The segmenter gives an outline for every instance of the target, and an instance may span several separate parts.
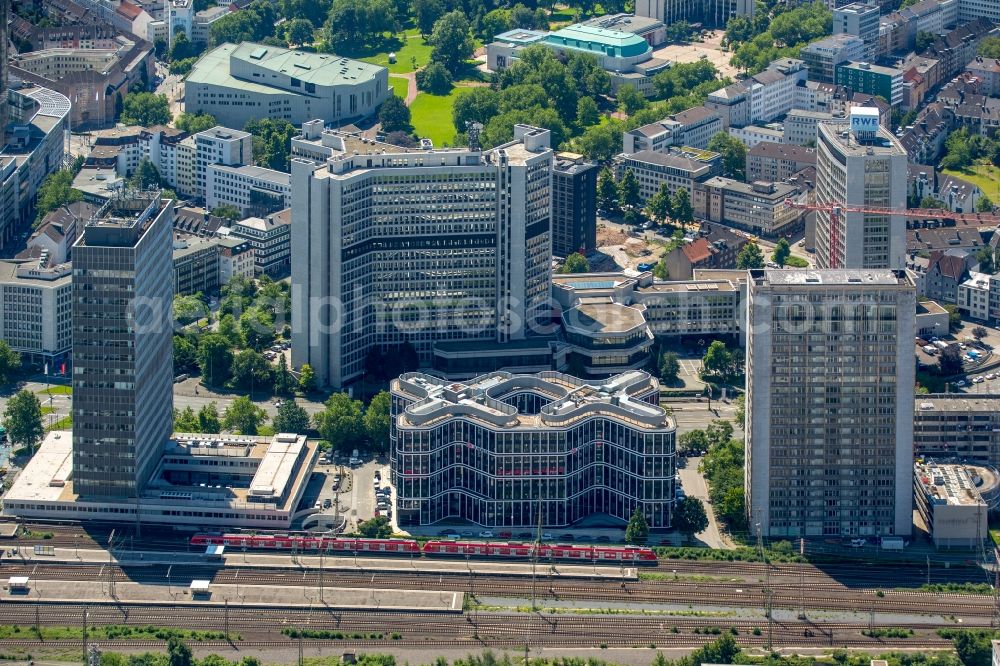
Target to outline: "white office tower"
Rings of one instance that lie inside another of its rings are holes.
[[[747,516],[750,529],[775,538],[798,537],[908,535],[912,524],[912,454],[915,371],[912,348],[915,331],[915,285],[904,270],[750,270],[747,313],[746,486]]]
[[[391,356],[406,341],[415,347],[423,363],[428,362],[435,342],[478,341],[501,344],[526,337],[536,319],[547,324],[551,258],[550,203],[552,153],[549,130],[516,125],[514,141],[486,151],[464,149],[410,150],[322,129],[321,124],[305,123],[303,137],[293,140],[292,204],[293,364],[310,363],[320,384],[338,388],[364,374],[366,356],[374,347]]]
[[[818,268],[879,268],[902,269],[905,263],[906,231],[907,152],[890,132],[879,124],[878,109],[855,107],[850,110],[850,124],[820,122],[817,126],[816,202],[829,206],[816,212],[816,259]]]

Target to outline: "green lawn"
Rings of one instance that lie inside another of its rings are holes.
[[[408,89],[408,81],[405,77],[397,76],[389,76],[389,84],[393,87],[393,91],[396,96],[405,101]]]
[[[964,170],[944,170],[944,173],[953,176],[966,180],[978,186],[983,192],[987,196],[995,203],[1000,202],[1000,168],[996,167],[991,164],[979,164]]]
[[[72,424],[72,418],[70,414],[54,421],[53,421],[51,425],[46,424],[46,431],[66,430],[71,428]]]
[[[363,61],[388,67],[389,72],[398,74],[411,72],[429,63],[432,47],[427,45],[416,29],[406,30],[405,36],[407,41],[396,51],[396,63],[389,64],[389,51],[361,58]],[[414,58],[416,63],[414,68]]]
[[[54,385],[36,393],[40,396],[57,395],[72,395],[72,388],[67,385]]]
[[[455,87],[448,95],[440,96],[423,92],[419,93],[410,107],[411,115],[411,122],[417,135],[422,138],[430,138],[436,148],[451,145],[455,138],[456,129],[452,121],[452,108],[458,96],[469,88]]]

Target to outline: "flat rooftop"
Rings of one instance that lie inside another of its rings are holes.
[[[284,505],[275,507],[272,501],[269,507],[289,511],[295,507],[289,505],[297,496],[291,491],[307,481],[311,468],[307,461],[315,446],[304,437],[292,434],[278,434],[270,438],[211,434],[181,434],[165,443],[157,470],[141,499],[143,504],[180,503],[189,502],[203,508],[215,505],[251,510],[269,506],[262,503],[247,504],[250,497],[260,502],[285,496]],[[4,497],[8,501],[32,501],[52,503],[73,503],[79,500],[92,501],[75,494],[72,480],[72,431],[54,431],[47,434],[40,447]],[[225,458],[245,458],[248,465],[240,471],[254,472],[248,488],[168,484],[160,478],[167,456],[202,460],[210,464],[210,460]],[[103,503],[113,503],[118,500],[94,499]]]
[[[590,335],[596,335],[614,333],[626,333],[646,324],[646,320],[640,310],[623,304],[605,301],[599,302],[589,302],[585,300],[577,305],[565,311],[562,316],[564,325],[569,330]]]
[[[731,281],[722,279],[720,280],[697,280],[678,282],[655,282],[651,285],[646,287],[640,287],[637,291],[641,293],[697,293],[702,294],[716,292],[735,292],[736,289]]]
[[[658,382],[646,372],[634,370],[601,380],[584,380],[557,372],[517,375],[502,371],[486,374],[464,382],[455,382],[417,372],[402,375],[391,383],[392,393],[408,397],[412,402],[399,417],[399,426],[425,428],[452,418],[468,418],[480,422],[490,429],[544,429],[548,427],[565,427],[581,419],[598,414],[624,422],[639,429],[660,430],[673,429],[673,422],[662,408],[642,401],[638,398],[658,389]],[[513,406],[502,401],[509,396],[525,392],[534,393],[550,401],[536,414],[521,413]]]
[[[950,393],[948,394],[929,394],[917,395],[915,399],[915,417],[919,418],[922,413],[935,412],[960,412],[979,413],[983,412],[996,414],[1000,414],[1000,394],[980,394],[974,395],[958,393]]]
[[[969,472],[964,465],[929,462],[924,464],[918,463],[914,465],[914,474],[930,503],[957,506],[976,506],[985,505],[977,488]]]
[[[826,141],[831,145],[835,146],[844,154],[850,156],[879,155],[883,156],[898,155],[906,155],[906,151],[895,136],[884,127],[880,125],[877,130],[875,140],[859,142],[854,133],[849,130],[843,122],[818,122],[817,127],[820,142]]]
[[[825,286],[870,285],[892,286],[906,284],[908,280],[902,271],[898,272],[886,269],[820,269],[814,270],[761,269],[751,271],[751,277],[773,285],[821,285]]]

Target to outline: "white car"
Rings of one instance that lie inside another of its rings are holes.
[[[956,386],[961,387],[965,386],[966,385],[966,381],[964,380],[959,380],[956,382]]]
[[[993,380],[994,379],[996,375],[994,373],[990,373],[985,376],[985,379],[989,380]]]
[[[494,538],[495,536],[493,532],[488,530],[484,531],[479,532],[479,537],[482,538]]]

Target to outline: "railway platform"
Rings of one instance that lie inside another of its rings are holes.
[[[47,604],[118,604],[161,606],[224,606],[228,603],[247,608],[281,608],[317,610],[321,609],[342,610],[459,613],[463,611],[464,593],[459,591],[404,590],[383,588],[348,588],[324,587],[322,591],[318,587],[272,586],[210,583],[206,581],[175,580],[173,584],[155,585],[118,581],[111,584],[107,581],[73,581],[29,578],[26,590],[13,591],[4,586],[0,593],[0,603]]]
[[[217,565],[221,567],[309,570],[344,571],[380,573],[418,573],[430,575],[464,573],[475,576],[492,577],[530,577],[534,574],[566,579],[619,580],[633,581],[638,579],[637,567],[608,564],[589,565],[572,563],[539,561],[534,567],[531,562],[508,562],[469,558],[452,558],[432,559],[423,557],[391,556],[370,557],[345,555],[325,556],[284,553],[228,552],[217,558],[200,553],[156,551],[118,551],[112,556],[105,550],[66,548],[57,547],[44,549],[20,548],[15,555],[10,548],[0,551],[0,560],[8,562],[69,565],[74,564],[114,564],[124,567],[149,566]]]

